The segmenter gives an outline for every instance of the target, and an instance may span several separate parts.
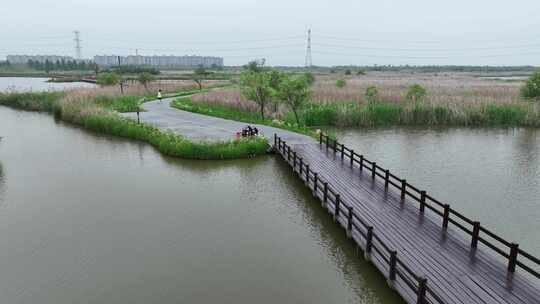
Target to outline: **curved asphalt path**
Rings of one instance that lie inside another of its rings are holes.
[[[142,104],[142,108],[147,112],[140,112],[140,121],[148,124],[163,130],[172,131],[191,140],[208,142],[227,141],[235,139],[236,133],[249,124],[245,123],[179,110],[170,106],[171,102],[178,98],[168,98],[161,101],[153,101]],[[252,126],[256,126],[261,134],[268,138],[271,143],[273,137],[275,133],[290,144],[307,143],[313,143],[315,142],[311,137],[282,129],[256,124],[250,124]],[[122,116],[130,118],[136,119],[136,113],[121,113]]]

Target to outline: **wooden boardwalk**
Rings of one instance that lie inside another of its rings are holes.
[[[288,144],[275,135],[275,149],[300,177],[359,247],[388,280],[389,284],[409,303],[489,303],[540,304],[540,260],[473,221],[392,174],[378,165],[322,134],[319,143],[304,143]]]

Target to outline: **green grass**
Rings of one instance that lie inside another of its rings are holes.
[[[292,118],[285,121],[277,121],[269,119],[262,119],[260,114],[246,111],[242,111],[223,106],[215,105],[201,105],[193,103],[190,98],[180,98],[171,103],[171,106],[178,109],[190,112],[216,117],[253,124],[257,124],[266,125],[287,130],[298,133],[307,135],[316,138],[317,136],[316,132],[310,128],[298,126]]]
[[[501,126],[505,127],[512,126],[540,127],[540,113],[533,103],[515,104],[492,104],[473,106],[455,107],[444,105],[433,105],[421,103],[395,104],[380,103],[365,105],[344,102],[325,105],[310,105],[300,112],[301,119],[308,127],[322,126],[345,127],[364,127],[402,125],[415,126]]]
[[[257,155],[265,154],[269,147],[267,140],[263,138],[247,139],[223,142],[194,142],[171,132],[166,132],[145,124],[139,124],[132,120],[121,117],[113,111],[113,107],[122,107],[134,104],[140,100],[140,96],[134,96],[109,98],[97,97],[77,103],[62,103],[63,93],[22,93],[0,94],[0,105],[8,106],[21,109],[54,113],[57,118],[83,127],[96,132],[147,142],[165,155],[193,159],[228,159],[245,158]]]

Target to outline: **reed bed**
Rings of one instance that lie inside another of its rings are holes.
[[[308,126],[328,126],[349,127],[391,125],[444,125],[467,126],[540,126],[539,104],[523,101],[520,97],[520,89],[523,83],[519,81],[500,81],[475,77],[468,74],[453,73],[445,74],[380,73],[374,72],[367,75],[343,77],[334,75],[318,76],[313,88],[312,100],[301,112],[302,123]],[[257,106],[243,97],[238,89],[229,89],[210,92],[193,96],[192,101],[195,105],[211,107],[225,107],[238,111],[257,113]],[[421,102],[414,103],[406,100],[407,88],[413,84],[419,84],[427,89],[429,95]],[[286,107],[281,106],[277,107],[270,105],[265,114],[272,118],[292,122],[292,118]],[[369,86],[376,86],[379,92],[378,101],[372,105],[367,102],[364,95]],[[342,88],[336,87],[336,79],[346,79],[347,85]]]

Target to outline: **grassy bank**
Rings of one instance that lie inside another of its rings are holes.
[[[303,134],[314,137],[317,136],[316,132],[310,128],[298,126],[294,121],[290,119],[286,121],[269,119],[262,119],[259,113],[252,112],[228,107],[219,105],[199,104],[192,102],[191,98],[181,98],[174,101],[171,105],[173,107],[182,110],[195,113],[232,120],[253,124],[257,124],[266,125],[287,130],[294,132]]]
[[[269,146],[266,139],[260,138],[250,140],[246,139],[237,141],[208,143],[194,142],[176,134],[163,131],[145,124],[138,124],[134,121],[119,116],[112,110],[116,107],[132,106],[140,101],[140,96],[105,96],[97,94],[81,94],[75,91],[66,93],[22,93],[0,94],[0,104],[20,109],[53,113],[56,118],[85,128],[97,132],[147,142],[164,154],[170,156],[194,159],[224,159],[245,158],[266,153]]]
[[[532,103],[508,104],[486,104],[461,106],[443,105],[435,105],[428,103],[417,103],[395,104],[390,103],[360,104],[352,103],[341,103],[310,105],[301,112],[302,121],[308,126],[325,126],[350,127],[404,125],[409,126],[515,126],[540,127],[540,112],[537,105]]]

